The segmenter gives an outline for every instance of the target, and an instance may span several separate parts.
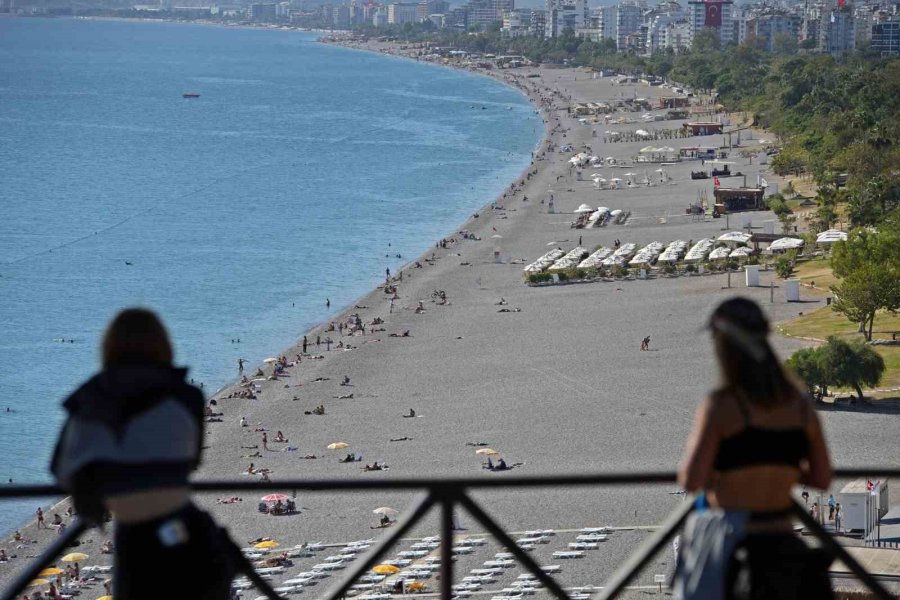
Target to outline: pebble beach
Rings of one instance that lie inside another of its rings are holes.
[[[581,69],[528,68],[480,72],[521,89],[543,114],[547,132],[533,163],[500,198],[485,198],[486,205],[451,233],[390,278],[396,297],[381,286],[332,316],[335,327],[359,316],[366,334],[345,335],[324,323],[308,332],[297,332],[297,345],[276,353],[294,364],[273,380],[271,364],[244,366],[245,375],[263,369],[255,399],[233,397],[245,388],[238,381],[213,395],[218,415],[207,424],[205,455],[195,480],[260,478],[247,469],[266,470],[268,479],[382,479],[420,477],[495,477],[675,470],[697,405],[718,378],[704,321],[715,305],[735,293],[754,298],[777,323],[825,305],[824,296],[804,291],[803,303],[788,303],[778,286],[770,303],[772,272],[761,272],[761,287],[745,288],[742,273],[649,278],[538,287],[525,286],[522,268],[551,248],[612,246],[615,240],[638,244],[718,237],[725,219],[693,220],[684,211],[704,191],[711,199],[713,180],[691,181],[690,173],[699,163],[685,160],[666,167],[671,181],[614,190],[596,190],[588,176],[579,181],[559,147],[565,144],[628,164],[648,142],[604,143],[602,130],[679,129],[683,121],[640,122],[640,113],[615,113],[639,119],[632,123],[588,125],[567,114],[571,103],[671,95],[671,90],[595,77]],[[560,580],[566,587],[600,585],[684,498],[674,484],[621,487],[503,490],[471,494],[508,532],[554,529],[557,534],[532,552],[541,564],[561,564]],[[257,512],[258,495],[240,494],[241,502],[219,503],[231,494],[199,495],[197,501],[227,527],[240,546],[263,536],[278,540],[281,551],[303,543],[343,544],[385,536],[373,509],[387,506],[403,511],[417,495],[403,492],[321,492],[297,494],[297,514],[274,516]],[[821,412],[834,465],[889,464],[897,430],[881,427],[878,413],[834,411]],[[8,581],[25,557],[37,554],[56,532],[36,529],[33,523],[20,530],[32,543],[3,545],[18,557],[0,566],[0,580]],[[632,211],[625,224],[583,230],[570,228],[580,204]],[[551,553],[564,549],[584,527],[612,527],[608,539],[582,559],[556,560]],[[486,544],[460,558],[455,568],[460,578],[502,550],[488,535]],[[653,574],[670,574],[675,563],[669,551],[640,576],[635,596],[655,589]],[[772,184],[780,182],[765,166],[733,152],[730,159],[752,185],[761,174]],[[108,565],[112,558],[99,552],[110,532],[91,531],[79,549],[91,556],[87,564]],[[514,468],[503,473],[485,470],[476,449],[493,448]],[[722,135],[666,140],[667,146],[722,146]],[[332,552],[294,559],[295,565],[271,580],[278,584]],[[417,539],[439,533],[437,516],[433,513],[412,531]],[[783,357],[806,343],[773,334],[772,343]],[[477,537],[484,530],[467,514],[460,514],[461,537]],[[523,571],[512,568],[484,590],[499,590]],[[754,131],[743,147],[761,149],[767,133]],[[324,579],[302,595],[319,598],[330,584]],[[372,43],[357,50],[398,53],[398,48]],[[755,228],[775,216],[758,211],[751,216]],[[633,167],[653,179],[658,164]],[[608,178],[626,170],[604,166],[596,168]],[[102,596],[102,587],[95,584],[82,598]],[[349,452],[362,456],[361,462],[340,463]],[[389,466],[387,470],[363,471],[373,461]],[[638,349],[644,336],[651,336],[650,351]],[[304,333],[310,342],[305,355],[300,346]],[[336,441],[348,444],[346,449],[328,450]],[[272,441],[280,430],[288,442]],[[324,415],[310,414],[324,404]],[[554,213],[546,202],[552,193]]]

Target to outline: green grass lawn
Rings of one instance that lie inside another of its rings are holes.
[[[790,277],[799,279],[802,284],[810,284],[814,282],[816,287],[830,294],[830,286],[835,285],[839,281],[833,274],[828,259],[822,258],[817,258],[812,260],[798,262],[795,267],[794,274]]]
[[[853,339],[862,339],[862,335],[857,333],[857,325],[849,321],[841,314],[834,311],[829,307],[823,307],[780,325],[778,329],[792,336],[809,337],[823,340],[831,335]],[[900,346],[872,346],[884,358],[886,369],[879,388],[890,388],[900,386]],[[879,313],[876,317],[873,329],[873,339],[890,339],[894,331],[900,334],[900,315],[892,315],[888,313]],[[820,285],[817,278],[815,284]],[[888,395],[896,396],[896,392]]]

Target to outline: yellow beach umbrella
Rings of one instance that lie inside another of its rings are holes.
[[[61,560],[64,562],[79,562],[88,559],[89,557],[88,555],[80,552],[74,552],[76,553],[71,553],[64,556]]]
[[[406,586],[408,591],[424,591],[427,586],[425,582],[418,581],[414,581]]]
[[[33,580],[29,583],[27,587],[34,587],[44,585],[46,585],[50,583],[47,579],[38,578]]]
[[[113,596],[111,595],[105,595],[101,597],[96,600],[113,600]]]
[[[273,540],[267,540],[255,544],[255,548],[267,549],[277,548],[280,544]]]
[[[58,575],[63,573],[63,570],[56,567],[49,567],[51,568],[46,568],[39,572],[38,577],[45,577]]]
[[[327,448],[330,449],[334,450],[339,449],[345,449],[351,446],[347,443],[343,442],[335,442],[328,445]]]
[[[393,565],[383,564],[376,566],[372,568],[372,572],[383,575],[389,575],[398,573],[401,569]]]
[[[500,453],[499,452],[491,448],[481,448],[483,449],[476,450],[476,454],[481,455],[488,456],[492,456],[497,455]]]

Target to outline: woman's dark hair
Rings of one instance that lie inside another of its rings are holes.
[[[711,315],[709,326],[717,335],[717,355],[727,387],[740,392],[750,401],[758,404],[771,405],[788,400],[798,395],[799,391],[792,379],[788,376],[768,342],[769,324],[760,307],[753,300],[737,297],[722,302]]]
[[[150,310],[139,308],[131,308],[121,311],[112,321],[105,332],[102,344],[102,364],[104,369],[127,364],[141,364],[152,363],[166,365],[172,365],[173,352],[167,331],[157,315]]]

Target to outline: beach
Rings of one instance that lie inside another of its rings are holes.
[[[776,323],[825,305],[824,296],[806,294],[801,304],[787,302],[780,286],[769,301],[774,272],[762,272],[760,287],[745,288],[742,273],[621,280],[542,287],[524,286],[523,267],[551,248],[612,246],[615,240],[639,244],[716,237],[722,233],[724,219],[697,220],[683,214],[703,189],[711,196],[712,180],[691,181],[692,160],[666,166],[671,182],[600,191],[568,169],[571,153],[556,150],[565,143],[628,163],[648,142],[603,143],[601,130],[678,129],[683,120],[586,126],[566,113],[571,102],[665,95],[666,90],[642,84],[622,85],[577,69],[530,67],[493,75],[524,91],[545,114],[547,134],[531,168],[500,198],[485,198],[486,206],[401,270],[390,274],[397,298],[380,286],[329,319],[337,326],[358,315],[366,334],[344,335],[323,325],[305,333],[310,344],[303,355],[302,332],[297,332],[298,345],[277,353],[295,364],[273,381],[271,364],[258,365],[264,371],[256,399],[227,397],[243,389],[237,382],[212,396],[221,415],[207,425],[206,451],[196,479],[249,479],[248,466],[267,470],[270,481],[293,478],[487,477],[676,469],[697,405],[718,379],[704,321],[718,301],[738,293],[759,301]],[[674,485],[499,491],[473,494],[507,531],[616,527],[602,546],[583,559],[564,561],[559,578],[566,586],[601,585],[661,520],[684,500]],[[307,542],[341,543],[380,537],[388,530],[376,530],[375,507],[407,508],[415,495],[400,492],[322,492],[297,495],[298,515],[272,516],[258,512],[256,494],[226,505],[215,501],[226,493],[197,498],[240,543],[268,535],[287,548]],[[835,465],[856,466],[891,461],[892,432],[879,426],[879,414],[862,412],[822,412],[822,417]],[[580,231],[569,227],[581,203],[631,210],[627,223]],[[37,553],[56,532],[26,527],[21,532],[38,543],[25,545],[1,573],[5,581],[25,556]],[[735,154],[730,158],[751,184],[761,173],[773,184],[779,182],[764,166]],[[484,471],[477,448],[495,448],[514,469],[507,472]],[[89,564],[110,564],[98,547],[110,534],[92,531],[80,548],[91,556]],[[669,551],[639,578],[638,585],[652,586],[654,573],[670,574],[674,563]],[[576,536],[571,531],[532,552],[543,564]],[[499,549],[488,545],[457,563],[460,576]],[[666,141],[671,145],[722,145],[722,135]],[[805,342],[772,335],[772,343],[783,357]],[[439,533],[435,514],[414,530],[419,538]],[[296,559],[286,576],[322,561],[312,558]],[[483,530],[463,513],[464,536]],[[774,218],[770,212],[751,212],[754,227]],[[339,463],[349,451],[363,456],[361,462]],[[327,580],[306,593],[319,597],[328,587]],[[389,466],[388,470],[362,471],[372,461]],[[756,131],[745,148],[763,147]],[[651,336],[650,352],[638,350],[644,336]],[[653,177],[657,164],[635,167]],[[620,168],[600,167],[605,176],[622,172]],[[346,449],[328,450],[335,441],[349,444]],[[246,365],[243,372],[252,377],[257,365]],[[362,50],[387,52],[391,48],[372,46]],[[288,442],[272,442],[279,430]],[[307,414],[324,404],[324,415]]]

